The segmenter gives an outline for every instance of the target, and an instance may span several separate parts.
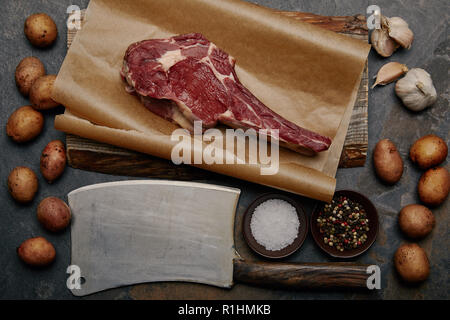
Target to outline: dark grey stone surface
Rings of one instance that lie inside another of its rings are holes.
[[[370,251],[356,260],[360,262],[380,265],[382,272],[382,290],[370,293],[340,292],[282,291],[266,290],[237,285],[228,297],[243,298],[317,299],[326,298],[361,299],[449,299],[448,262],[448,200],[441,206],[433,211],[438,222],[432,234],[418,243],[427,251],[431,265],[431,276],[425,283],[412,287],[400,282],[393,268],[392,257],[397,247],[407,239],[399,232],[396,221],[397,213],[403,205],[417,202],[416,185],[421,173],[408,159],[408,150],[413,141],[425,134],[436,133],[449,142],[449,91],[448,76],[449,68],[448,2],[444,0],[397,1],[380,0],[376,2],[386,16],[401,16],[408,22],[415,34],[415,40],[411,50],[400,50],[388,59],[382,59],[372,51],[369,58],[370,76],[374,75],[381,65],[389,61],[399,61],[411,67],[425,68],[431,74],[438,93],[438,101],[432,108],[418,114],[414,114],[406,110],[394,93],[393,85],[377,88],[369,93],[369,158],[376,142],[382,138],[389,138],[396,143],[405,162],[405,169],[401,181],[394,187],[385,186],[375,177],[371,160],[363,168],[339,169],[337,176],[337,189],[356,189],[367,195],[375,204],[379,211],[381,225],[378,239]],[[45,129],[37,139],[24,145],[15,144],[6,135],[5,128],[8,117],[16,108],[28,104],[28,100],[21,96],[14,83],[14,69],[23,57],[31,55],[39,57],[45,65],[48,73],[57,73],[66,53],[66,39],[65,30],[66,8],[71,4],[76,4],[83,8],[88,5],[88,0],[48,0],[10,1],[2,0],[0,14],[2,25],[0,33],[1,83],[0,87],[1,99],[0,172],[0,242],[2,246],[0,258],[0,298],[53,299],[69,299],[73,297],[65,286],[67,276],[65,271],[70,262],[70,231],[52,235],[40,226],[35,216],[36,207],[40,200],[51,195],[66,199],[67,193],[76,188],[93,183],[129,179],[67,168],[61,179],[50,185],[38,173],[40,186],[39,193],[32,204],[25,206],[15,203],[8,193],[6,182],[10,170],[19,165],[28,166],[39,173],[39,158],[41,150],[52,139],[64,139],[64,134],[53,129],[53,117],[64,110],[45,112]],[[345,0],[258,0],[253,2],[279,9],[305,11],[326,15],[351,15],[364,12],[371,1]],[[26,238],[40,235],[47,237],[56,247],[57,259],[51,267],[41,270],[30,269],[18,260],[15,249]],[[27,16],[36,12],[46,12],[55,19],[60,33],[54,47],[44,50],[33,48],[23,35],[23,23]],[[242,191],[237,218],[238,223],[247,205],[260,194],[271,190],[267,188],[225,177],[219,181],[210,182],[240,187]],[[289,260],[296,261],[331,261],[315,245],[309,236],[303,247]],[[130,293],[132,289],[128,287],[108,291],[94,295],[88,298],[134,298],[140,295]],[[248,259],[257,259],[241,241],[236,240],[240,253]],[[310,211],[314,201],[304,200]],[[242,237],[238,226],[235,237]]]

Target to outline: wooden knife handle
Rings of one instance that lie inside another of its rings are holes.
[[[262,262],[251,262],[236,259],[234,262],[234,281],[260,286],[265,286],[287,288],[331,288],[329,287],[367,288],[366,282],[369,275],[366,271],[368,266],[342,262],[332,263],[292,263],[278,262],[274,263]]]

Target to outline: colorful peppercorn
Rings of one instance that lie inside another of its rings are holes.
[[[336,196],[330,204],[325,204],[321,211],[319,213],[319,217],[317,220],[317,225],[321,234],[323,234],[323,241],[331,247],[334,246],[337,250],[342,251],[357,248],[365,243],[367,239],[367,233],[370,229],[368,225],[369,221],[367,218],[367,214],[360,204],[342,196]]]

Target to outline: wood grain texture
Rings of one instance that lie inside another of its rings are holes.
[[[105,144],[101,144],[91,140],[72,135],[66,135],[67,151],[67,158],[68,162],[73,168],[90,171],[98,172],[107,174],[124,175],[139,177],[149,177],[165,179],[174,179],[186,181],[207,179],[218,175],[215,173],[186,165],[174,165],[171,161]]]
[[[234,260],[234,281],[259,286],[265,286],[273,288],[288,288],[292,289],[307,288],[341,288],[345,287],[352,288],[367,288],[367,281],[368,275],[366,271],[368,266],[348,263],[307,263],[267,262],[250,262],[243,260]]]
[[[301,21],[310,23],[324,28],[334,32],[345,33],[353,35],[361,35],[363,40],[368,34],[368,29],[366,23],[366,18],[364,15],[346,16],[323,16],[305,12],[284,11],[280,11],[276,10],[278,13]]]
[[[170,179],[174,178],[182,180],[205,179],[217,174],[189,166],[176,166],[170,161],[94,141],[68,134],[66,139],[68,160],[68,164],[75,168],[109,174]],[[366,160],[368,141],[368,65],[366,64],[343,149],[339,165],[341,167],[354,167],[363,166]],[[368,41],[368,32],[365,15],[348,16],[322,16],[310,13],[285,11],[275,11],[279,14],[308,23],[364,41]],[[77,30],[68,30],[67,37],[67,46],[70,47]],[[81,16],[83,22],[85,10],[83,10]]]

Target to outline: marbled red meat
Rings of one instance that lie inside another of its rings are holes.
[[[214,127],[219,122],[235,128],[272,129],[279,129],[279,144],[298,152],[311,155],[328,149],[331,143],[329,138],[303,128],[285,119],[268,108],[240,83],[234,69],[235,59],[219,48],[200,34],[193,33],[164,39],[154,39],[141,41],[130,45],[126,52],[121,73],[128,84],[128,90],[133,91],[139,96],[146,107],[157,115],[174,122],[185,128],[192,130],[194,121],[201,120],[204,128]]]

